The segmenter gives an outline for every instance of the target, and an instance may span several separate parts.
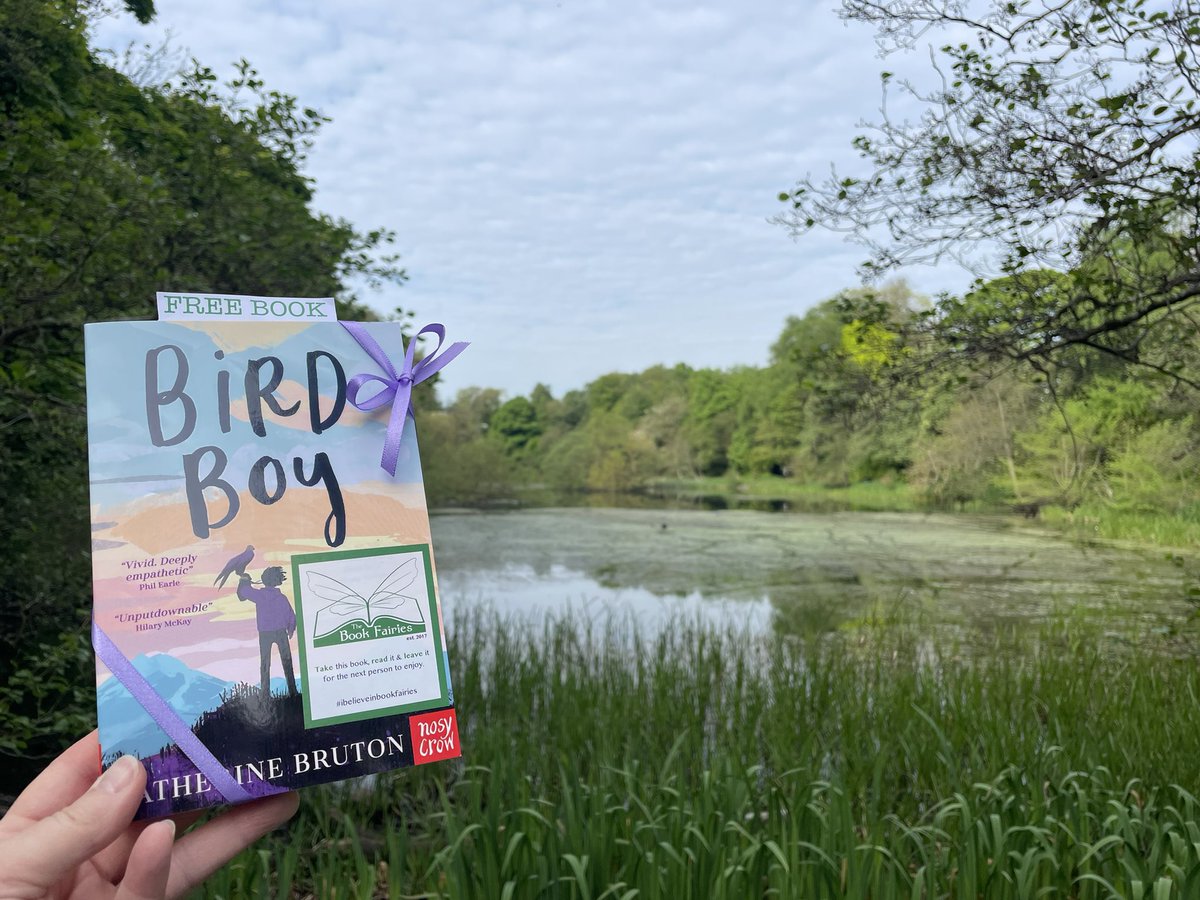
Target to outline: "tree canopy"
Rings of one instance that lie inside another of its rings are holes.
[[[169,288],[219,292],[338,297],[341,318],[371,316],[350,289],[352,283],[404,280],[404,272],[388,249],[394,238],[387,230],[364,231],[312,209],[313,186],[301,169],[306,151],[324,117],[291,97],[268,89],[244,61],[226,84],[200,63],[167,84],[139,85],[100,59],[87,45],[89,4],[64,0],[10,0],[0,5],[0,266],[0,488],[6,511],[0,523],[0,579],[5,595],[0,608],[0,711],[9,725],[0,739],[0,753],[27,762],[60,748],[61,736],[91,721],[92,697],[76,676],[89,668],[86,623],[90,589],[82,324],[86,321],[154,316],[154,290]],[[149,0],[131,0],[124,5],[143,22],[154,13]]]
[[[865,169],[820,180],[808,177],[780,197],[789,209],[779,220],[796,235],[818,226],[846,232],[868,248],[865,273],[873,277],[910,263],[958,260],[982,276],[1006,274],[1005,284],[940,303],[926,321],[952,340],[955,351],[1035,361],[1053,359],[1068,347],[1081,347],[1178,374],[1185,368],[1173,350],[1181,331],[1195,335],[1192,308],[1200,294],[1200,146],[1196,139],[1200,124],[1200,6],[1191,0],[1156,3],[1133,0],[843,0],[843,17],[875,26],[882,53],[910,50],[936,40],[932,89],[883,71],[883,116],[852,139]],[[922,113],[914,120],[890,116],[888,98],[898,91],[917,103]]]

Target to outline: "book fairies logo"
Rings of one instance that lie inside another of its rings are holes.
[[[300,652],[304,675],[305,727],[377,718],[385,714],[415,713],[450,706],[449,680],[442,642],[431,554],[427,544],[292,555]]]
[[[315,617],[312,642],[314,647],[324,647],[425,633],[428,627],[422,607],[426,605],[424,585],[416,559],[411,558],[394,566],[378,583],[368,573],[355,577],[344,575],[341,580],[311,568],[306,572],[306,594],[310,602],[315,599],[322,603]]]

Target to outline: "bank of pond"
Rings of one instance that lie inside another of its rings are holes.
[[[1143,506],[1095,501],[1066,504],[1058,497],[1034,497],[933,501],[901,480],[862,482],[834,486],[802,482],[774,476],[741,476],[652,480],[636,491],[614,492],[586,491],[567,492],[537,488],[512,489],[507,496],[489,504],[494,508],[522,508],[552,506],[607,508],[668,508],[815,513],[848,512],[921,512],[929,514],[962,514],[1035,524],[1077,539],[1124,541],[1175,549],[1200,549],[1200,506],[1192,505],[1175,512]]]

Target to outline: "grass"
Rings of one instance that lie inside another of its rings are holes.
[[[369,786],[353,783],[307,791],[298,821],[218,873],[202,893],[206,897],[426,898],[576,898],[580,900],[801,897],[910,898],[1194,898],[1200,896],[1200,753],[1200,676],[1190,646],[1144,635],[1118,640],[1078,624],[1048,626],[1033,634],[934,647],[920,632],[898,625],[803,641],[779,638],[763,642],[682,621],[659,636],[640,640],[628,623],[552,619],[531,628],[481,612],[451,624],[451,650],[465,759],[383,776]]]
[[[1084,504],[1072,510],[1049,506],[1042,510],[1042,520],[1079,536],[1146,543],[1167,547],[1192,548],[1200,546],[1200,519],[1193,510],[1191,515],[1186,516],[1168,513],[1121,509],[1098,504]]]

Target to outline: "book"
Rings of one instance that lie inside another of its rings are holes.
[[[98,323],[85,327],[98,720],[102,765],[132,754],[148,769],[147,788],[139,818],[157,816],[461,755],[415,427],[398,371],[406,355],[398,323],[343,324],[335,322],[201,320]]]

